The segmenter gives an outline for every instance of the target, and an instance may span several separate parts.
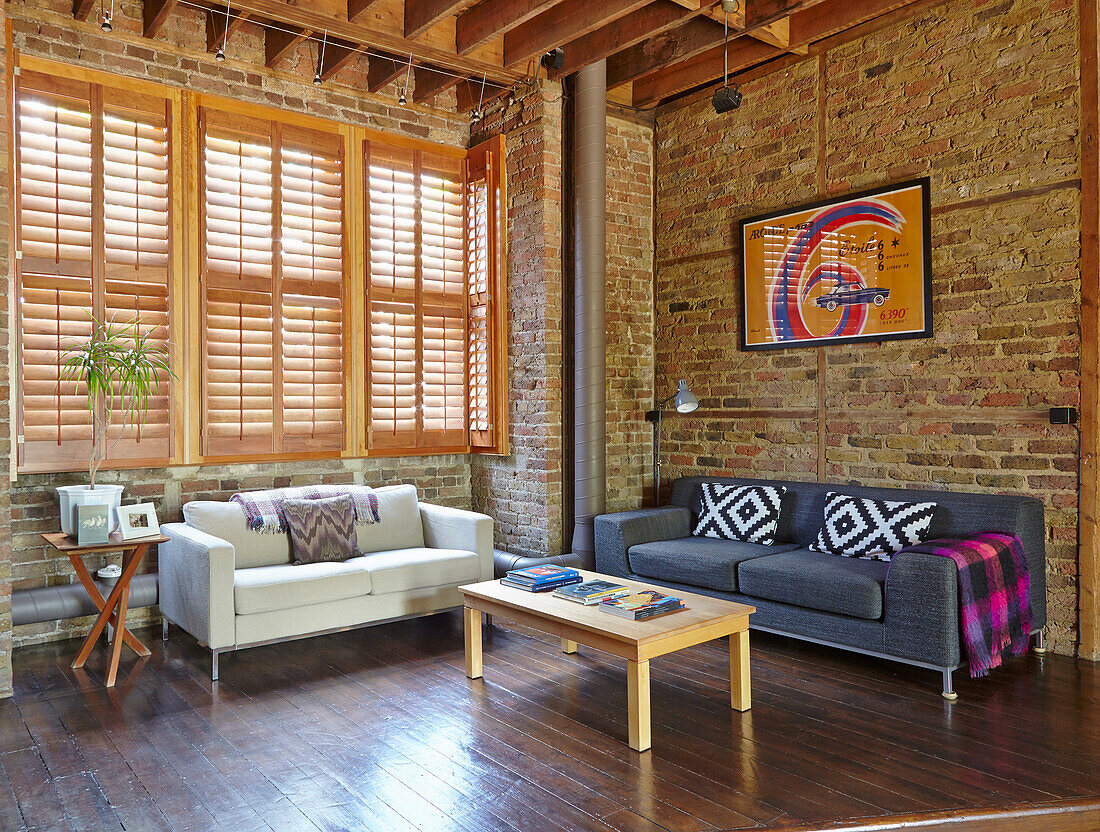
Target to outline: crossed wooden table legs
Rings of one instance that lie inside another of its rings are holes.
[[[100,612],[72,664],[72,668],[82,668],[87,660],[99,637],[108,623],[114,628],[105,683],[108,688],[115,685],[123,642],[141,657],[149,657],[150,651],[124,626],[128,606],[130,582],[151,544],[168,541],[166,537],[160,536],[130,541],[122,541],[114,534],[110,543],[93,546],[81,546],[73,539],[63,534],[42,535],[50,544],[67,555],[79,580]],[[105,600],[82,560],[84,554],[123,551],[122,573]]]

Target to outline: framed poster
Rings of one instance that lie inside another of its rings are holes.
[[[741,220],[741,349],[756,350],[925,337],[932,335],[929,178],[916,180]]]

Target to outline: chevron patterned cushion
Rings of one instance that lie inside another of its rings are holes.
[[[773,545],[779,517],[781,498],[786,489],[782,487],[764,486],[740,486],[709,482],[703,482],[701,488],[699,519],[693,531],[693,535],[767,545]]]
[[[351,497],[347,495],[326,498],[299,500],[284,500],[283,511],[289,532],[294,563],[299,564],[338,561],[343,561],[357,554],[356,543],[355,514]]]
[[[823,524],[811,549],[843,556],[888,561],[903,548],[921,543],[927,535],[937,504],[933,502],[897,502],[855,497],[836,492],[826,492]]]

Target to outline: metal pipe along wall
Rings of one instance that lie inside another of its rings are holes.
[[[575,88],[575,257],[575,434],[574,491],[575,523],[571,549],[590,567],[594,564],[594,544],[593,521],[605,509],[605,331],[606,227],[606,147],[607,143],[606,64],[601,61],[577,72]]]

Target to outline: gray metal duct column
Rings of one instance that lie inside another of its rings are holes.
[[[577,72],[575,87],[574,191],[575,195],[575,275],[574,294],[575,316],[574,340],[575,350],[575,471],[573,552],[579,555],[589,569],[594,563],[593,520],[605,510],[605,368],[606,184],[607,111],[606,102],[606,63],[601,61]]]

